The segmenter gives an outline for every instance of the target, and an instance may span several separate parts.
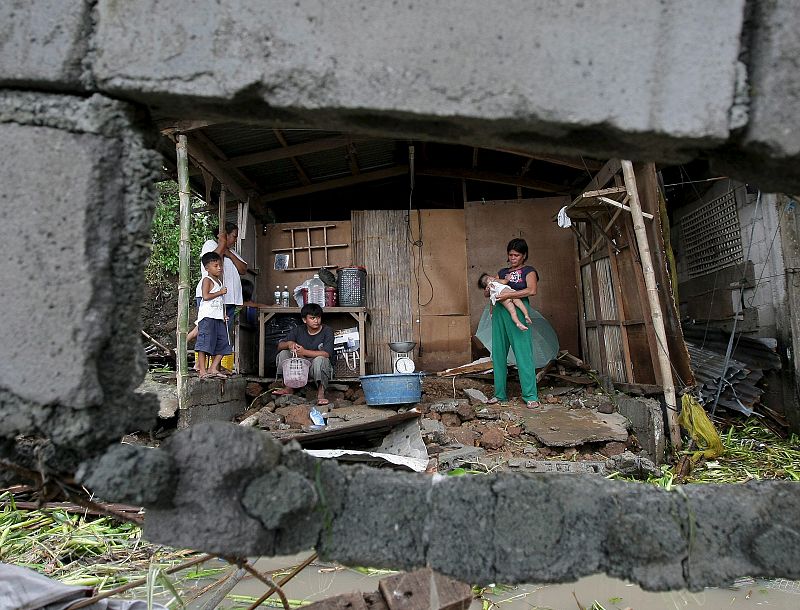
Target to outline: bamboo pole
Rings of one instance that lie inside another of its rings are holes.
[[[189,314],[190,246],[189,240],[190,230],[190,213],[191,207],[189,189],[189,180],[187,146],[187,139],[185,135],[181,134],[177,136],[176,148],[180,211],[179,271],[178,294],[177,347],[177,381],[179,409],[186,408],[188,395],[187,388],[188,373],[187,354],[187,339]]]
[[[670,439],[676,451],[681,449],[681,440],[678,420],[676,396],[670,363],[670,359],[662,311],[659,296],[645,224],[640,202],[632,162],[627,160],[621,160],[624,180],[628,192],[630,209],[646,287],[649,307],[656,339],[659,344],[656,348],[658,365],[661,375],[667,409],[667,417]]]

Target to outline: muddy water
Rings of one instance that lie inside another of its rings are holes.
[[[774,581],[745,581],[730,589],[708,589],[700,593],[679,592],[655,593],[642,591],[639,587],[601,575],[594,575],[569,584],[549,585],[523,585],[515,587],[499,587],[486,597],[497,605],[490,610],[577,610],[580,605],[589,609],[594,601],[607,610],[639,610],[734,609],[768,608],[776,610],[800,610],[800,582]],[[308,567],[283,588],[289,599],[307,602],[319,601],[328,597],[357,590],[364,591],[377,591],[378,582],[385,574],[369,575],[317,562]],[[266,572],[294,567],[309,555],[304,554],[290,557],[260,559],[257,563],[258,570]],[[253,579],[245,579],[234,588],[232,595],[254,598],[264,594],[266,587]],[[240,598],[226,600],[219,608],[247,608],[248,602]],[[191,608],[200,608],[205,597],[192,603]],[[481,610],[481,602],[476,600],[470,610]]]

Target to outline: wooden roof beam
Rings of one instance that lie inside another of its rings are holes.
[[[239,167],[262,164],[267,162],[301,156],[307,154],[340,148],[347,146],[349,142],[362,141],[366,141],[366,138],[353,139],[347,136],[336,136],[294,145],[233,157],[229,160],[229,164],[233,167]]]
[[[221,183],[237,198],[241,201],[246,201],[249,197],[257,192],[255,188],[249,192],[242,184],[239,178],[222,165],[222,162],[216,160],[210,151],[196,138],[187,138],[188,142],[188,153],[195,163],[203,168],[210,173]]]
[[[597,161],[590,159],[574,158],[566,156],[542,154],[526,152],[521,150],[506,148],[494,148],[499,152],[503,152],[553,164],[564,166],[591,172],[600,170],[603,166],[603,162]]]
[[[416,175],[423,176],[462,179],[516,186],[545,192],[561,194],[568,192],[569,187],[522,176],[516,176],[481,170],[472,169],[454,168],[422,167],[416,170]]]
[[[311,181],[300,163],[295,156],[289,157],[294,166],[300,180],[305,185],[310,185]],[[289,147],[288,143],[280,129],[273,128],[273,132],[279,142],[284,149]]]
[[[260,198],[260,201],[266,204],[274,201],[311,194],[328,190],[356,185],[399,176],[408,174],[409,169],[407,165],[401,165],[367,172],[363,172],[358,175],[324,181],[305,186],[292,188],[267,194]]]
[[[163,120],[161,121],[157,121],[157,126],[163,135],[170,135],[178,133],[187,133],[213,125],[214,122],[206,120],[179,120],[175,121],[171,120]]]

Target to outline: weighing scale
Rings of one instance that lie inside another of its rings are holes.
[[[388,344],[393,353],[393,372],[400,374],[409,374],[415,372],[415,365],[412,359],[413,352],[416,342],[406,341],[390,342]]]

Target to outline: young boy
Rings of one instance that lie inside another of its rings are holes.
[[[201,262],[208,275],[201,280],[201,287],[202,299],[198,309],[198,319],[197,323],[198,333],[195,349],[199,356],[199,375],[202,379],[215,377],[226,378],[219,368],[223,356],[232,353],[228,335],[223,297],[228,292],[221,282],[222,270],[222,261],[220,255],[215,252],[208,252],[201,257]],[[212,356],[211,366],[207,368],[206,362],[207,356]]]
[[[478,281],[478,286],[488,292],[492,306],[496,305],[498,295],[502,292],[512,289],[508,285],[508,281],[483,272]],[[521,299],[515,298],[500,301],[503,306],[509,313],[514,323],[519,329],[524,331],[529,329],[525,325],[520,322],[516,309],[519,308],[524,314],[525,321],[529,324],[533,323]]]
[[[304,325],[293,328],[284,340],[278,343],[277,368],[280,373],[284,361],[291,357],[293,352],[299,357],[312,361],[309,376],[317,385],[317,406],[329,405],[329,401],[325,397],[325,392],[333,371],[330,359],[333,354],[334,335],[331,328],[322,324],[322,309],[318,304],[310,303],[303,306],[300,313]],[[276,396],[293,394],[295,389],[284,387],[271,392]]]

